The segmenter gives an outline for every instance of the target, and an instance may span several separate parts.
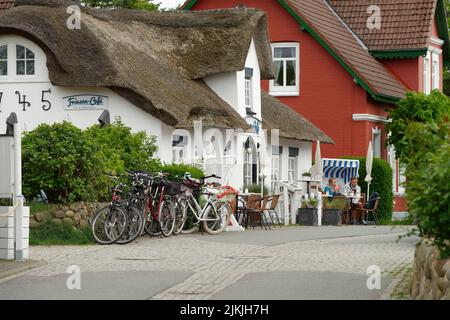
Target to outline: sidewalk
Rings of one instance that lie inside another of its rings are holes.
[[[25,271],[32,269],[36,267],[42,266],[46,264],[44,261],[40,261],[30,260],[22,262],[17,262],[13,260],[0,260],[0,280],[16,274]]]

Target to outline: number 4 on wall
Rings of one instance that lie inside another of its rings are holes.
[[[30,107],[31,105],[31,103],[27,101],[26,100],[26,95],[22,95],[23,99],[22,100],[21,95],[19,91],[16,91],[15,94],[17,94],[19,98],[19,102],[17,103],[22,104],[23,108],[23,111],[26,111],[26,107]]]

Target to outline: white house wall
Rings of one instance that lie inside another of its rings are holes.
[[[104,109],[109,110],[112,122],[117,117],[134,131],[145,131],[150,135],[155,135],[158,140],[158,145],[168,146],[161,143],[162,131],[162,122],[107,88],[67,87],[54,86],[50,82],[46,65],[46,57],[41,48],[29,40],[18,36],[0,36],[0,46],[8,44],[8,76],[0,76],[0,91],[1,95],[0,108],[0,134],[6,131],[5,121],[12,112],[16,112],[19,121],[28,132],[42,123],[50,124],[56,122],[69,121],[80,128],[85,128],[97,123],[98,118]],[[92,110],[66,110],[64,97],[81,94],[88,95],[99,95],[107,97],[107,106]],[[15,44],[23,45],[35,53],[35,76],[15,76]],[[49,105],[41,101],[42,92],[50,89],[52,93],[44,92],[44,99],[51,101],[51,107],[47,112],[42,108]],[[16,91],[20,93],[22,100],[24,95],[31,106],[26,106],[24,111]],[[160,151],[165,157],[167,153],[164,149]]]

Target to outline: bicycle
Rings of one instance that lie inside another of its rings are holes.
[[[94,239],[97,243],[104,245],[109,245],[118,241],[124,233],[128,224],[128,216],[122,208],[121,199],[120,195],[124,186],[121,182],[117,182],[112,191],[111,201],[109,205],[99,209],[89,221]],[[108,175],[113,181],[118,181],[118,177],[116,176]]]
[[[231,218],[232,209],[228,202],[216,198],[218,193],[214,188],[216,184],[205,183],[206,180],[210,178],[215,178],[219,179],[221,178],[213,174],[209,176],[203,177],[198,182],[186,177],[183,184],[186,188],[178,200],[179,204],[187,212],[184,216],[183,226],[184,225],[189,214],[197,220],[192,227],[188,229],[182,230],[182,233],[191,233],[201,226],[200,225],[203,221],[203,228],[210,234],[219,234],[228,225]],[[206,203],[201,207],[197,200],[200,195],[207,195]],[[207,191],[202,193],[201,189],[207,186],[214,186]]]
[[[145,225],[144,229],[146,233],[152,236],[158,236],[162,235],[168,237],[172,234],[175,227],[175,208],[172,200],[172,196],[175,196],[177,192],[174,189],[174,184],[169,181],[164,179],[166,175],[163,173],[159,173],[152,178],[153,182],[146,190],[146,200],[144,210]]]

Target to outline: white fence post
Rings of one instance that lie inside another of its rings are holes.
[[[289,198],[288,191],[287,187],[283,185],[283,196],[284,214],[284,220],[285,226],[289,225]]]
[[[22,149],[21,144],[22,132],[19,124],[15,122],[14,127],[14,193],[15,205],[17,205],[15,216],[15,261],[23,261],[25,257],[24,252],[24,234],[23,230],[24,226],[24,211],[23,204],[24,204],[22,192]]]

